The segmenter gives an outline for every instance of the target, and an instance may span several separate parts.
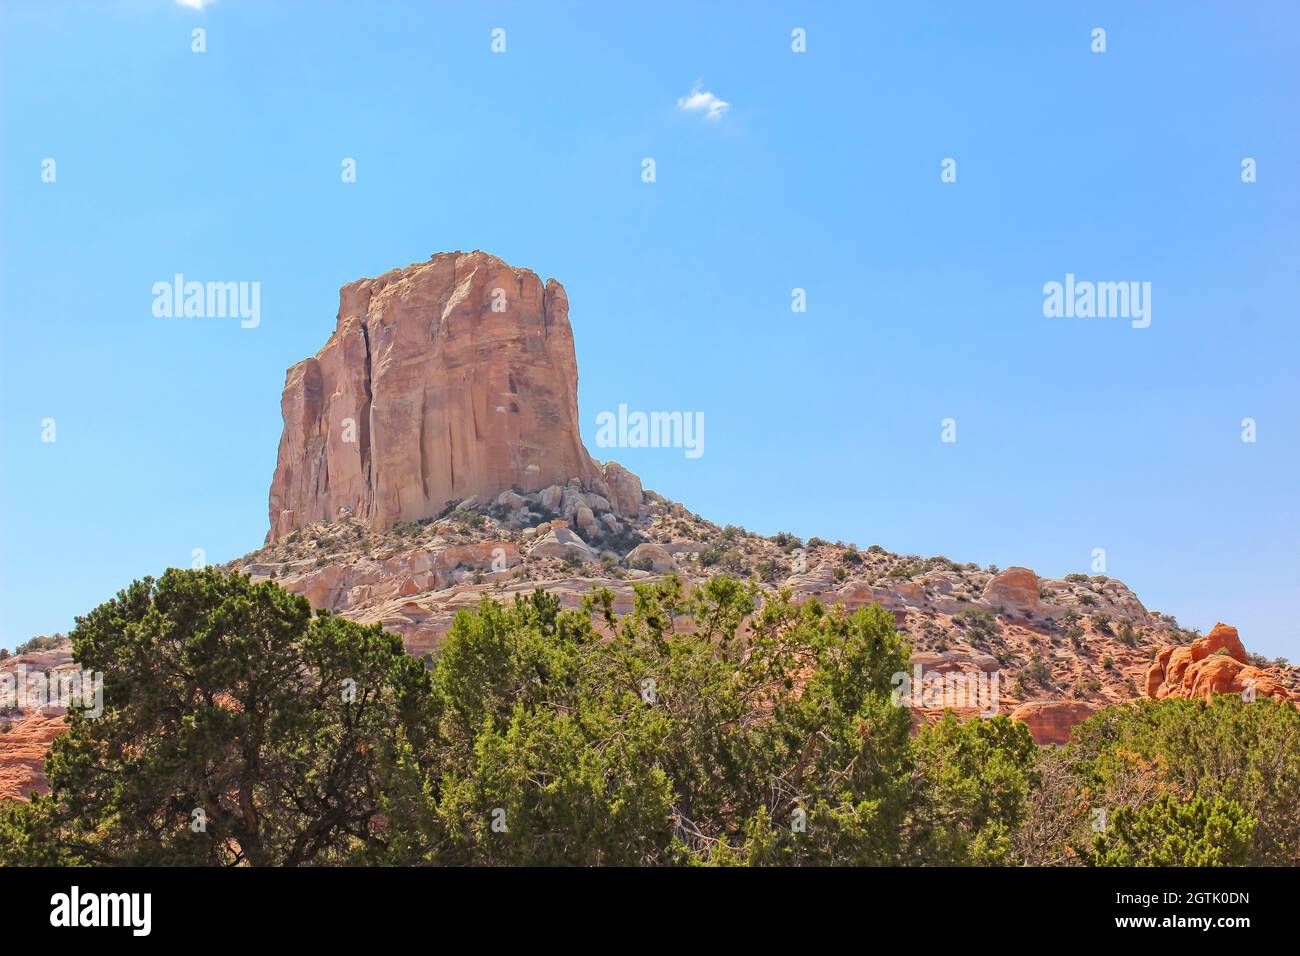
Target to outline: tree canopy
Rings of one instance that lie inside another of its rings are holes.
[[[1035,747],[1024,724],[1001,717],[960,721],[951,715],[914,733],[912,710],[892,700],[895,676],[908,671],[910,650],[879,606],[850,613],[721,575],[689,591],[676,577],[638,586],[632,611],[618,616],[606,590],[567,610],[544,590],[460,613],[428,664],[406,655],[397,636],[320,611],[274,584],[210,570],[174,570],[133,584],[80,619],[70,637],[80,666],[105,674],[104,713],[97,718],[75,711],[46,759],[51,795],[0,809],[0,863],[255,865],[408,864],[541,865],[1166,865],[1295,864],[1300,843],[1300,715],[1288,705],[1237,700],[1148,702],[1112,708],[1084,723],[1065,749]]]

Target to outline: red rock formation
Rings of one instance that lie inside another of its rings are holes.
[[[1244,647],[1235,628],[1222,623],[1216,623],[1210,634],[1198,639],[1191,644],[1193,662],[1202,660],[1221,650],[1226,650],[1228,656],[1243,663],[1248,663]]]
[[[44,773],[44,759],[51,742],[65,729],[65,718],[61,715],[49,715],[38,711],[26,714],[8,725],[8,730],[0,734],[0,801],[14,799],[26,801],[33,792],[44,795],[50,792]]]
[[[1251,665],[1236,629],[1218,622],[1209,634],[1196,640],[1189,646],[1163,648],[1157,654],[1147,674],[1146,693],[1149,698],[1162,699],[1169,697],[1210,699],[1214,694],[1253,692],[1255,697],[1271,697],[1283,700],[1291,699],[1290,692],[1273,674]]]
[[[1033,701],[1021,705],[1011,713],[1011,717],[1026,723],[1035,742],[1040,745],[1068,743],[1072,727],[1094,714],[1100,708],[1096,704],[1080,701]]]
[[[554,278],[543,284],[537,275],[482,252],[438,254],[430,260],[342,287],[336,330],[319,353],[288,370],[282,401],[284,428],[269,499],[270,541],[300,526],[350,512],[378,527],[439,514],[448,503],[476,496],[485,503],[514,486],[531,492],[577,478],[583,487],[604,495],[609,491],[620,514],[633,513],[640,504],[640,483],[623,468],[607,469],[617,491],[612,491],[580,439],[576,396],[577,370],[566,292]]]

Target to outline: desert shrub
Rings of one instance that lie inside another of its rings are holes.
[[[970,635],[972,640],[984,643],[996,636],[998,629],[997,620],[993,610],[970,608],[962,611],[953,618],[954,622],[965,628]]]
[[[449,514],[449,520],[458,528],[464,531],[472,531],[480,528],[486,523],[486,518],[482,513],[461,508],[456,508]]]
[[[746,566],[744,553],[738,548],[734,548],[725,552],[722,556],[719,565],[721,569],[734,575],[743,575],[746,571]]]
[[[1050,686],[1052,679],[1052,672],[1050,667],[1036,652],[1022,673],[1025,679],[1043,687]]]
[[[772,539],[777,546],[783,551],[787,553],[796,549],[803,547],[803,542],[799,537],[787,532],[779,532]]]
[[[612,533],[607,531],[599,535],[589,543],[596,544],[605,549],[621,554],[626,554],[647,540],[643,534],[629,527],[623,526],[618,532]]]
[[[14,656],[52,649],[62,644],[68,640],[67,636],[61,633],[56,633],[52,635],[37,636],[19,644],[14,649]]]

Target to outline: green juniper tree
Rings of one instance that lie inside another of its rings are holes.
[[[53,743],[46,764],[52,795],[8,811],[0,829],[0,857],[13,862],[77,862],[105,864],[295,865],[350,861],[385,848],[387,796],[415,785],[397,778],[416,769],[412,754],[428,754],[433,701],[425,667],[404,653],[399,639],[375,626],[363,627],[322,612],[314,617],[306,600],[271,584],[209,570],[169,570],[157,581],[146,577],[81,618],[70,636],[80,666],[104,673],[104,713],[97,718],[71,710],[68,731]]]

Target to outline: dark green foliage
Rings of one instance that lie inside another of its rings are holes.
[[[928,865],[1009,865],[1018,862],[1013,844],[1034,780],[1034,768],[1037,750],[1025,724],[1002,717],[959,721],[948,712],[939,723],[923,729],[916,742],[917,767],[920,783],[912,815],[912,855],[909,862]]]
[[[481,528],[486,523],[486,517],[480,512],[462,508],[455,508],[448,516],[450,521],[461,530],[470,531]]]
[[[13,652],[15,656],[54,648],[64,643],[68,639],[62,632],[47,636],[36,636],[16,646]]]
[[[210,570],[171,570],[158,579],[138,581],[79,620],[70,637],[80,666],[104,673],[104,713],[97,718],[72,709],[68,732],[54,741],[45,764],[53,795],[7,813],[0,825],[0,861],[129,864],[289,865],[348,861],[385,845],[378,819],[386,808],[386,791],[397,791],[402,756],[423,745],[434,702],[424,666],[403,652],[400,640],[376,627],[363,627],[326,614],[313,617],[306,600],[272,585]]]
[[[1024,678],[1040,686],[1047,687],[1051,685],[1052,673],[1050,666],[1035,652],[1023,673]]]
[[[644,535],[628,526],[624,526],[616,534],[604,530],[587,543],[618,554],[626,554],[647,540]]]
[[[755,590],[719,577],[699,591],[684,596],[676,579],[638,588],[635,611],[615,624],[606,593],[591,608],[614,632],[611,640],[599,641],[588,612],[560,612],[554,599],[540,593],[507,609],[487,602],[476,615],[461,615],[444,644],[436,673],[447,756],[439,818],[449,835],[443,861],[482,863],[882,863],[899,859],[900,827],[907,803],[909,712],[890,703],[890,675],[907,667],[907,647],[892,633],[892,617],[878,610],[835,615],[812,601],[799,608],[776,596],[752,617],[750,637],[737,633],[741,618],[754,611]],[[672,621],[685,612],[697,622],[696,632],[677,633]],[[791,825],[802,813],[807,830]]]
[[[1300,712],[1273,700],[1149,701],[1107,709],[1079,726],[1066,749],[1035,748],[1024,724],[1006,719],[943,719],[910,738],[912,712],[892,699],[899,677],[909,672],[909,649],[879,606],[852,614],[720,576],[687,593],[676,577],[637,587],[633,610],[616,619],[610,592],[593,592],[582,608],[566,611],[545,591],[461,613],[435,654],[417,661],[390,634],[321,613],[274,585],[214,571],[175,571],[136,583],[79,620],[71,639],[80,666],[106,673],[105,713],[97,719],[75,712],[46,760],[52,796],[0,807],[0,864],[572,864],[1163,865],[1300,864]],[[967,631],[996,633],[996,620],[985,610],[962,619]],[[1051,672],[1036,654],[1021,678],[1046,681]],[[1098,809],[1110,819],[1099,834],[1088,824]]]
[[[781,549],[784,552],[788,553],[803,546],[802,540],[793,534],[786,532],[778,532],[772,539]]]
[[[1137,807],[1122,807],[1115,812],[1105,832],[1095,836],[1088,863],[1095,866],[1175,866],[1198,867],[1241,865],[1245,863],[1256,823],[1237,803],[1216,797],[1212,800],[1199,796],[1184,802],[1167,792],[1154,803]]]
[[[1138,643],[1138,637],[1130,621],[1126,619],[1121,621],[1117,635],[1120,642],[1127,647],[1135,647]]]
[[[961,612],[954,617],[954,622],[966,628],[972,642],[979,644],[985,643],[997,635],[998,629],[996,615],[992,610],[970,608]]]
[[[1253,865],[1300,866],[1300,712],[1292,705],[1264,698],[1247,703],[1237,695],[1217,695],[1212,701],[1169,699],[1107,709],[1076,728],[1074,749],[1081,778],[1097,792],[1112,789],[1137,759],[1159,769],[1159,781],[1183,799],[1199,796],[1211,801],[1219,797],[1240,807],[1255,823],[1246,861]]]

